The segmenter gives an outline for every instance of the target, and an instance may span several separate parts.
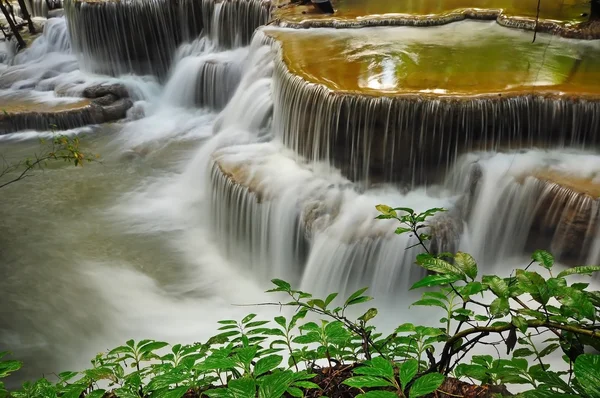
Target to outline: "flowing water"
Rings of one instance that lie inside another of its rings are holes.
[[[224,35],[216,26],[240,15],[216,7],[210,31],[177,47],[158,68],[170,70],[162,77],[117,74],[113,77],[93,74],[82,59],[90,49],[78,42],[80,52],[74,54],[65,19],[50,20],[44,34],[25,52],[11,59],[0,74],[0,87],[11,93],[26,93],[47,104],[65,100],[48,93],[48,89],[67,97],[80,95],[85,87],[101,82],[125,84],[136,102],[124,122],[69,130],[63,134],[80,136],[85,151],[100,154],[102,160],[77,168],[55,163],[32,177],[0,190],[0,351],[8,349],[26,363],[21,380],[63,370],[84,368],[95,354],[130,339],[151,338],[182,342],[201,341],[214,333],[217,319],[238,318],[249,311],[273,314],[277,309],[232,306],[269,300],[262,292],[272,277],[285,278],[314,293],[347,292],[368,284],[387,314],[386,323],[395,324],[422,317],[419,312],[406,310],[413,297],[406,289],[423,274],[411,264],[417,249],[405,250],[414,243],[409,237],[395,237],[393,223],[374,220],[376,204],[384,203],[424,210],[435,206],[453,209],[433,223],[439,250],[468,249],[480,259],[485,272],[509,273],[514,265],[527,263],[523,255],[532,220],[522,216],[535,214],[535,205],[546,192],[534,175],[547,167],[594,181],[600,170],[597,153],[560,149],[502,153],[477,151],[458,158],[441,184],[407,190],[391,184],[366,187],[349,180],[340,171],[318,159],[304,160],[280,141],[281,132],[275,131],[278,107],[274,81],[276,52],[261,31],[250,41],[245,35]],[[50,131],[24,131],[0,136],[0,152],[8,163],[22,159],[40,150],[39,138],[51,138]],[[590,261],[598,261],[600,250],[595,221],[586,231]],[[132,70],[108,58],[110,72]],[[227,37],[227,46],[214,37]],[[500,254],[507,262],[495,263]]]

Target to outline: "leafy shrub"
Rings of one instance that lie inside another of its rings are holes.
[[[536,251],[526,268],[516,270],[507,278],[491,275],[480,276],[476,261],[467,253],[431,253],[428,248],[427,219],[444,209],[434,209],[419,214],[408,208],[392,208],[381,205],[379,219],[396,219],[400,224],[396,234],[411,233],[423,251],[415,261],[430,273],[411,288],[427,289],[414,305],[440,307],[445,313],[438,327],[403,324],[387,337],[378,332],[371,323],[378,311],[372,307],[354,320],[347,316],[348,308],[372,301],[363,287],[340,303],[336,292],[321,299],[294,288],[286,281],[274,279],[272,292],[286,295],[286,301],[265,304],[291,307],[295,311],[290,318],[279,316],[270,321],[257,319],[253,313],[240,320],[220,320],[220,333],[204,343],[170,346],[166,343],[152,340],[132,341],[96,357],[91,368],[83,372],[65,372],[58,375],[59,381],[52,383],[45,379],[23,385],[21,390],[9,393],[0,382],[0,397],[123,397],[153,397],[268,398],[340,395],[373,398],[439,396],[458,396],[443,388],[448,380],[462,379],[489,387],[519,384],[527,391],[520,394],[524,398],[551,397],[600,397],[600,356],[586,353],[600,348],[600,326],[596,323],[600,307],[600,292],[589,291],[587,283],[568,283],[571,275],[589,275],[600,270],[597,266],[577,267],[555,273],[553,256],[544,251]],[[13,360],[0,361],[0,379],[17,370],[22,364]],[[551,370],[545,359],[555,352],[563,352],[564,367]],[[493,346],[499,355],[474,355],[466,359],[475,348],[482,345]],[[542,344],[534,344],[534,338],[548,336]],[[315,322],[306,319],[309,314],[319,317]],[[504,358],[500,353],[499,346],[507,350]]]

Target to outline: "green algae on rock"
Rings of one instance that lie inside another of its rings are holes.
[[[392,25],[413,25],[426,26],[443,24],[466,19],[497,19],[500,24],[510,27],[534,29],[538,4],[537,0],[413,0],[398,1],[378,0],[338,0],[333,2],[337,13],[333,15],[321,14],[309,7],[287,5],[288,0],[280,0],[278,10],[274,12],[274,17],[282,26],[301,27],[342,27]],[[566,0],[562,2],[540,2],[540,22],[537,29],[541,31],[551,31],[568,36],[577,36],[570,28],[574,25],[587,21],[587,16],[590,12],[590,5],[588,0]]]
[[[283,60],[290,72],[312,83],[321,84],[337,92],[356,93],[363,95],[406,95],[463,96],[509,94],[573,94],[579,96],[600,96],[600,43],[571,41],[540,37],[536,43],[531,43],[531,35],[516,31],[506,31],[485,23],[466,22],[459,24],[423,29],[408,27],[378,28],[333,31],[325,29],[296,30],[274,29],[266,32],[281,43]]]

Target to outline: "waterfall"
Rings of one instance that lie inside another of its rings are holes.
[[[597,261],[595,249],[600,241],[598,232],[599,206],[597,193],[587,192],[588,187],[594,186],[592,181],[600,170],[600,165],[597,156],[576,152],[531,150],[518,153],[474,153],[462,157],[448,177],[446,184],[454,191],[464,193],[468,205],[462,207],[463,215],[470,230],[462,244],[464,249],[483,261],[490,263],[499,258],[507,258],[538,249],[551,251],[560,261],[579,265],[587,260]]]
[[[34,41],[31,46],[16,55],[12,61],[15,65],[27,63],[32,63],[40,61],[44,57],[51,53],[59,53],[68,54],[72,51],[66,22],[64,18],[53,18],[46,21],[41,37]]]
[[[241,79],[243,61],[247,55],[247,47],[223,52],[214,52],[211,47],[207,52],[199,55],[183,57],[176,65],[172,75],[165,88],[163,99],[173,105],[188,107],[200,106],[220,110],[229,102]]]
[[[165,77],[171,65],[174,53],[180,44],[195,39],[204,31],[223,48],[233,48],[248,44],[255,29],[269,20],[270,6],[260,0],[232,0],[221,2],[214,0],[184,0],[177,2],[166,0],[137,0],[90,2],[75,0],[66,0],[65,5],[73,46],[83,68],[88,71],[116,76],[124,73],[151,74],[161,77]]]
[[[205,19],[205,27],[208,32],[210,38],[217,43],[222,48],[234,48],[249,45],[253,35],[257,27],[268,24],[271,14],[271,0],[231,0],[218,2],[214,0],[202,0],[205,15],[213,17]]]
[[[471,82],[458,72],[448,77],[438,72],[446,63],[477,56],[479,37],[491,46],[496,38],[489,24],[470,22],[436,29],[425,39],[416,28],[368,28],[339,32],[323,29],[293,31],[282,29],[267,29],[278,52],[275,62],[274,88],[275,104],[274,131],[286,145],[300,155],[313,161],[325,161],[342,170],[347,177],[366,186],[382,182],[400,183],[409,187],[440,182],[460,154],[481,150],[515,149],[531,147],[598,147],[597,132],[600,128],[600,106],[593,87],[589,97],[574,97],[560,93],[573,71],[560,71],[559,51],[569,51],[570,56],[581,61],[582,54],[597,54],[598,46],[581,42],[567,49],[564,42],[548,43],[548,51],[541,45],[523,53],[515,63],[498,61],[496,69],[488,70],[491,62],[480,56],[469,65],[481,74],[473,74],[481,81]],[[457,56],[444,50],[449,33],[463,30],[475,38],[462,44]],[[522,82],[502,81],[506,70],[526,68]],[[511,31],[510,44],[514,47],[523,46],[523,36]],[[547,57],[539,69],[529,67],[539,56]],[[421,80],[409,78],[420,69],[428,78]],[[318,54],[329,50],[327,63],[321,62]],[[501,81],[491,82],[480,77],[488,75]],[[585,70],[591,71],[595,66],[588,62]],[[338,72],[342,67],[352,71],[347,73]],[[584,77],[575,75],[579,85]],[[480,89],[476,85],[492,84]],[[593,79],[593,74],[583,76]]]

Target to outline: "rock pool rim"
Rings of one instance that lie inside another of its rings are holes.
[[[272,13],[272,25],[297,29],[320,28],[331,28],[340,29],[385,26],[419,26],[423,27],[444,25],[465,20],[479,20],[488,21],[495,20],[500,26],[517,29],[521,29],[556,35],[566,38],[584,40],[595,40],[600,39],[600,22],[592,23],[584,21],[562,21],[554,19],[540,17],[536,24],[536,18],[525,16],[513,15],[506,12],[501,8],[492,8],[488,9],[473,7],[452,10],[435,14],[421,15],[417,14],[395,13],[351,17],[345,18],[336,16],[336,14],[302,13],[299,18],[291,12],[286,13],[287,10],[305,6],[289,3],[284,3],[280,1],[278,7]]]

